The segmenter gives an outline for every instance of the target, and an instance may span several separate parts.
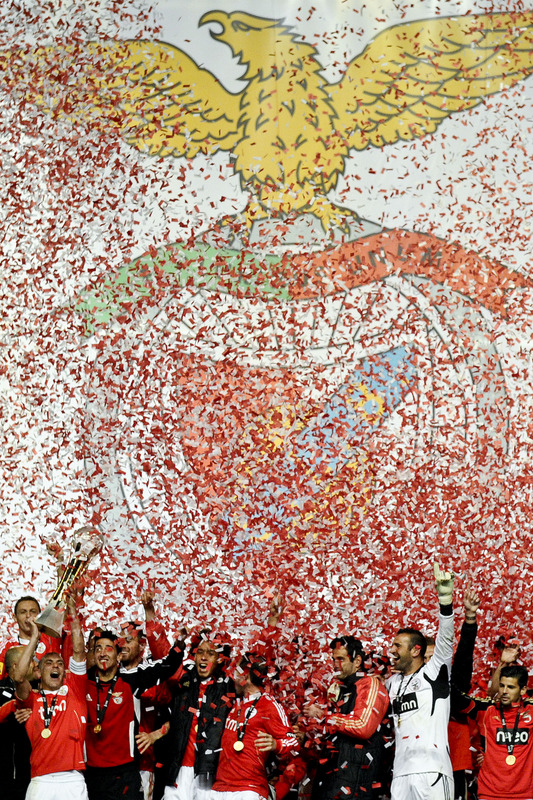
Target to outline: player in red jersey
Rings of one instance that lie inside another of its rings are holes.
[[[476,718],[484,744],[484,754],[478,781],[478,800],[533,800],[533,704],[524,702],[528,679],[528,674],[525,667],[518,665],[502,667],[499,680],[499,701],[494,704],[486,701],[472,700],[467,710],[470,716]]]
[[[171,644],[168,640],[163,626],[156,618],[153,591],[145,590],[141,595],[141,602],[144,608],[146,624],[146,635],[137,622],[131,621],[122,625],[119,643],[121,648],[120,655],[120,667],[122,672],[134,673],[144,661],[147,641],[152,659],[163,659],[171,649]],[[167,694],[162,692],[163,686],[150,687],[140,698],[140,724],[139,729],[140,733],[152,731],[156,724],[157,712],[162,693],[170,700],[170,689]],[[145,800],[151,800],[153,794],[155,761],[152,746],[147,748],[139,750],[140,754],[139,765],[142,787]]]
[[[34,597],[28,596],[23,596],[16,601],[14,608],[14,615],[17,625],[17,631],[14,637],[7,642],[0,654],[0,679],[5,676],[5,655],[9,649],[16,646],[29,644],[31,632],[30,622],[37,617],[41,610],[38,602]],[[37,658],[41,658],[45,653],[52,652],[61,651],[61,641],[41,632],[35,653]]]
[[[265,658],[245,653],[236,671],[235,678],[237,699],[227,718],[221,744],[222,750],[212,793],[212,800],[265,800],[270,796],[265,765],[270,752],[282,754],[299,751],[299,746],[284,710],[275,699],[263,691],[267,671]]]
[[[135,749],[135,735],[138,729],[140,706],[139,698],[151,686],[173,675],[182,662],[182,651],[180,646],[173,647],[164,660],[148,666],[139,665],[135,671],[119,672],[119,648],[116,637],[110,631],[103,631],[95,643],[95,668],[89,672],[87,697],[88,705],[88,725],[86,742],[87,752],[87,766],[86,777],[90,800],[99,800],[103,797],[115,797],[121,800],[142,800],[141,780],[138,763],[138,753]]]
[[[87,791],[83,775],[85,767],[83,747],[86,726],[87,710],[85,697],[86,689],[86,671],[84,642],[78,618],[74,615],[71,622],[73,652],[67,673],[63,659],[59,653],[46,653],[40,660],[36,676],[40,682],[40,690],[33,690],[26,676],[40,639],[40,633],[33,618],[29,619],[30,640],[13,672],[17,696],[22,706],[31,709],[31,714],[26,723],[26,729],[32,745],[31,762],[31,780],[25,800],[87,800]]]

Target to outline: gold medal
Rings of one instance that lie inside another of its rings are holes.
[[[239,740],[238,740],[234,743],[233,747],[235,751],[239,752],[243,750],[244,749],[244,745],[243,741]]]
[[[101,732],[102,728],[101,724],[96,724],[93,729],[93,732],[97,734]]]
[[[515,756],[511,754],[506,757],[506,764],[510,765],[511,766],[515,764],[516,760],[516,756]]]
[[[51,735],[51,730],[48,728],[44,728],[41,732],[41,737],[44,739],[46,739],[50,737]]]

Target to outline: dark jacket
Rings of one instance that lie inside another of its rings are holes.
[[[12,713],[0,726],[0,770],[2,795],[2,800],[24,800],[30,780],[30,763],[31,745],[24,726],[16,721]],[[8,676],[0,681],[0,706],[11,700],[15,697],[15,686]]]
[[[383,734],[379,728],[366,741],[341,733],[332,733],[327,735],[324,751],[321,756],[314,784],[312,800],[363,800],[370,800],[374,796],[372,786],[379,778],[384,745]],[[362,676],[353,674],[341,681],[339,699],[336,713],[349,715],[354,709],[357,696],[357,685]]]
[[[197,721],[196,750],[194,769],[196,775],[200,776],[200,787],[204,789],[210,788],[214,781],[220,753],[221,740],[227,715],[233,702],[235,694],[234,682],[218,668],[214,673],[212,679],[207,679],[207,684]],[[191,665],[186,670],[173,693],[172,701],[170,705],[169,732],[161,741],[164,749],[160,754],[164,767],[166,785],[174,785],[184,757],[198,702],[201,681],[195,666]]]

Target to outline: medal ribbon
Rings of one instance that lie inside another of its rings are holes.
[[[46,696],[44,691],[41,688],[40,692],[42,699],[43,703],[44,723],[44,727],[47,731],[49,729],[54,710],[56,703],[57,698],[57,694],[54,695],[51,705],[48,707]]]
[[[118,678],[118,672],[117,672],[108,686],[106,699],[102,708],[101,709],[99,693],[100,685],[100,680],[98,676],[95,677],[96,685],[96,713],[97,725],[101,726],[115,686]]]
[[[518,730],[519,722],[521,714],[521,708],[519,707],[516,717],[512,733],[511,742],[508,742],[507,745],[508,755],[512,757],[515,744],[516,734]],[[508,729],[503,710],[500,703],[499,708],[502,726],[505,731],[509,730]]]
[[[396,697],[394,698],[393,705],[396,704],[397,711],[396,711],[398,718],[398,724],[400,721],[401,712],[400,710],[401,706],[401,702],[407,691],[412,680],[418,672],[422,669],[422,664],[415,672],[411,674],[402,694],[401,692],[405,675],[402,674],[400,685]]]
[[[252,713],[257,703],[262,696],[263,695],[259,694],[248,709],[244,717],[242,726],[237,720],[237,741],[242,743],[245,733],[247,724]],[[242,706],[239,708],[238,719],[240,718],[240,713]]]

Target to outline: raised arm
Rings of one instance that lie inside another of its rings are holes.
[[[464,592],[463,603],[465,610],[465,620],[462,627],[459,642],[453,660],[451,676],[452,689],[466,694],[470,691],[473,669],[473,656],[477,630],[477,612],[480,606],[480,600],[476,592],[470,588]]]
[[[86,663],[86,655],[84,639],[80,621],[77,613],[76,604],[76,599],[79,594],[75,591],[71,590],[67,595],[67,611],[70,623],[70,629],[72,641],[72,660],[78,663]]]
[[[267,622],[268,627],[276,627],[283,612],[283,599],[280,593],[276,592],[273,596],[271,602],[269,610],[269,614]]]
[[[492,674],[490,683],[487,691],[488,697],[493,698],[498,694],[499,690],[500,674],[503,667],[512,665],[516,663],[520,655],[520,645],[510,645],[505,647],[504,647],[501,653],[499,662]]]
[[[146,628],[146,632],[148,643],[152,657],[157,660],[162,659],[168,654],[172,646],[168,638],[164,627],[158,619],[157,621],[154,600],[154,592],[149,589],[143,591],[140,598],[145,614]]]
[[[137,670],[129,673],[126,671],[121,672],[121,678],[130,684],[132,691],[137,698],[148,689],[169,678],[177,671],[183,660],[183,655],[184,643],[178,640],[174,644],[167,656],[163,659],[147,666],[141,664]]]
[[[31,685],[27,679],[27,675],[37,646],[40,639],[40,632],[35,622],[32,618],[29,622],[31,629],[31,634],[29,643],[25,648],[19,660],[14,667],[11,676],[15,684],[17,697],[23,701],[27,699],[31,692]]]
[[[442,571],[438,564],[434,564],[434,572],[437,594],[440,608],[438,633],[436,639],[434,653],[425,668],[425,673],[436,679],[442,665],[446,665],[450,670],[453,654],[454,629],[453,624],[453,594],[454,576],[452,572]]]

